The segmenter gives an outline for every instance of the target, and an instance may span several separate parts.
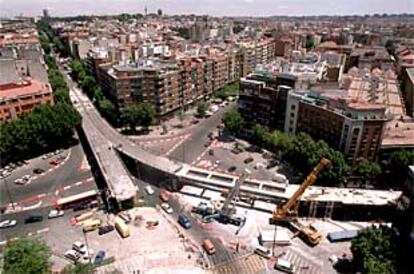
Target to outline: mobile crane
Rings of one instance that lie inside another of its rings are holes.
[[[213,219],[221,223],[226,224],[232,224],[240,227],[236,232],[236,236],[237,235],[246,222],[245,216],[240,216],[235,213],[235,207],[230,205],[239,193],[240,187],[245,180],[249,176],[250,172],[246,170],[246,172],[241,175],[235,183],[234,187],[230,191],[225,200],[219,209],[218,206],[208,207],[206,203],[202,203],[197,207],[193,208],[193,212],[197,213],[203,216],[203,221],[207,222]]]
[[[321,235],[316,229],[311,226],[305,226],[300,223],[297,219],[298,215],[299,199],[306,189],[315,182],[319,173],[326,167],[330,167],[331,161],[325,158],[321,158],[319,162],[305,179],[302,184],[296,191],[293,195],[285,204],[280,207],[276,207],[270,220],[270,224],[278,224],[289,227],[292,230],[300,237],[309,244],[313,246],[318,244],[321,239]]]

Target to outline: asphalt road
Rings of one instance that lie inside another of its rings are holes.
[[[182,143],[169,154],[169,158],[191,164],[192,162],[196,160],[199,155],[206,149],[205,144],[209,141],[208,134],[216,130],[218,125],[221,124],[222,118],[227,110],[234,106],[234,102],[222,108],[213,115],[200,123],[200,125],[195,128],[190,132],[190,136]]]
[[[2,205],[11,203],[10,197],[15,202],[21,201],[33,196],[46,193],[52,193],[59,189],[76,182],[84,180],[92,176],[90,170],[86,169],[82,169],[82,161],[86,157],[80,144],[71,147],[69,157],[62,165],[42,176],[38,176],[38,178],[25,185],[20,185],[14,184],[14,180],[26,174],[30,174],[34,176],[32,169],[40,167],[46,170],[46,172],[53,167],[49,163],[50,160],[56,158],[56,156],[47,160],[43,160],[39,158],[31,160],[30,164],[14,171],[12,176],[6,178],[7,182],[8,190],[3,179],[1,182],[0,187],[0,199]],[[65,155],[69,154],[69,150],[65,150]]]

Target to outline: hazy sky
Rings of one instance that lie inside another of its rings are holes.
[[[206,14],[219,16],[228,15],[243,15],[258,16],[281,15],[318,15],[323,14],[332,15],[386,13],[414,13],[414,0],[0,0],[0,15],[5,16],[18,15],[22,13],[24,15],[40,15],[43,8],[48,8],[51,15],[59,16],[83,14],[115,14],[124,12],[129,13],[143,13],[146,2],[148,7],[148,12],[155,12],[159,7],[163,10],[165,14]]]

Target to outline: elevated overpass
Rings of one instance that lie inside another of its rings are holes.
[[[177,188],[187,185],[191,185],[220,190],[232,188],[236,179],[234,176],[192,167],[190,165],[152,154],[136,145],[109,125],[99,114],[89,99],[77,88],[73,87],[70,94],[72,102],[82,116],[83,120],[82,127],[102,173],[109,190],[109,196],[117,201],[122,207],[122,203],[129,202],[135,198],[137,193],[137,188],[133,182],[128,171],[119,156],[131,158],[137,166],[145,167],[143,178],[158,181],[165,181],[169,184],[174,184]],[[401,192],[372,190],[331,188],[311,186],[300,199],[305,202],[361,206],[382,206],[392,204],[401,196]],[[248,179],[241,188],[241,193],[263,199],[280,200],[288,199],[300,185],[290,185],[280,184],[269,181],[263,181]]]

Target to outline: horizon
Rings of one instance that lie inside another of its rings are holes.
[[[304,0],[220,0],[200,0],[196,2],[191,0],[155,0],[151,1],[141,0],[75,0],[68,3],[61,0],[33,0],[29,2],[24,0],[0,0],[0,17],[11,17],[20,15],[27,16],[38,16],[42,15],[42,9],[48,9],[51,17],[90,16],[94,16],[113,15],[125,13],[130,14],[144,13],[145,5],[148,9],[148,13],[156,13],[160,7],[165,15],[206,15],[216,17],[260,17],[283,16],[295,17],[310,16],[359,16],[379,14],[410,14],[414,13],[414,4],[409,0],[399,0],[395,1],[381,0],[375,0],[367,1],[362,3],[358,0],[314,0],[310,1]],[[220,4],[220,8],[216,7]]]

